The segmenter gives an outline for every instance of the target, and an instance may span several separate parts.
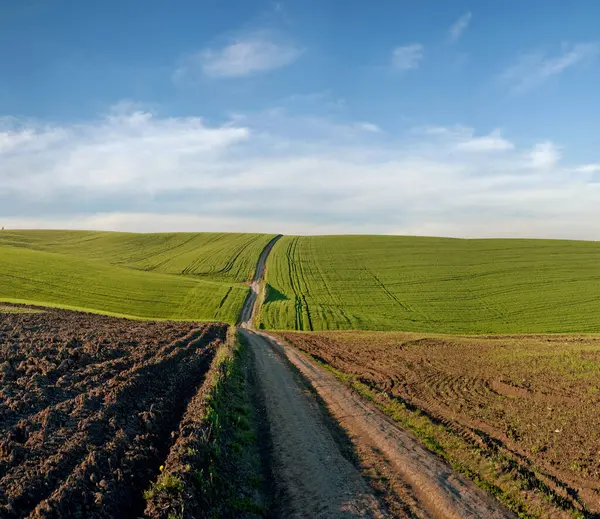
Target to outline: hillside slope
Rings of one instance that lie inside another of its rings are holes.
[[[0,246],[0,301],[23,302],[144,318],[200,320],[216,320],[231,323],[235,322],[248,290],[244,285],[198,280],[182,276],[151,273],[104,265],[97,262],[70,257],[65,255],[4,246]]]
[[[0,245],[5,245],[41,251],[58,253],[101,262],[107,265],[112,265],[154,272],[195,276],[216,280],[235,282],[246,282],[252,277],[258,256],[274,235],[235,233],[165,233],[145,234],[91,231],[58,231],[33,230],[29,231],[0,231]]]
[[[0,301],[18,301],[44,305],[54,305],[91,311],[146,318],[202,320],[218,320],[232,323],[236,321],[248,291],[245,283],[252,277],[259,254],[273,236],[259,234],[191,233],[142,234],[80,231],[36,231],[0,231]]]
[[[600,243],[548,240],[470,240],[384,236],[339,236],[293,237],[288,236],[276,243],[267,266],[267,297],[260,316],[262,327],[273,329],[322,330],[331,329],[396,330],[448,333],[528,333],[551,332],[600,332]]]

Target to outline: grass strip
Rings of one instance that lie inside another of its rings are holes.
[[[262,495],[263,479],[256,423],[248,392],[246,378],[248,358],[246,347],[242,342],[237,340],[235,328],[230,328],[227,341],[219,348],[203,385],[189,404],[188,409],[180,425],[178,436],[154,483],[144,494],[147,504],[145,514],[150,519],[179,519],[229,517],[258,518],[267,514]]]

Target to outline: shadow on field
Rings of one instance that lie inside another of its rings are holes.
[[[290,299],[284,294],[273,287],[267,283],[266,286],[265,303],[275,302],[280,301],[286,301]]]

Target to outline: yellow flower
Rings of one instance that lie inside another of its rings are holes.
[[[162,472],[164,469],[164,465],[161,465],[159,468],[160,471]]]

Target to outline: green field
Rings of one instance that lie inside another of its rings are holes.
[[[249,288],[243,283],[252,277],[259,253],[273,236],[256,234],[197,233],[145,234],[69,231],[2,231],[0,235],[0,301],[21,302],[72,308],[133,317],[202,320],[218,320],[231,323],[236,321]]]
[[[259,318],[261,326],[268,329],[322,330],[333,329],[391,330],[448,333],[487,333],[600,332],[600,243],[550,240],[470,240],[383,236],[335,236],[301,237],[285,236],[275,246],[267,263],[266,296]],[[261,234],[191,233],[144,234],[76,231],[0,231],[0,301],[19,301],[146,318],[236,321],[248,290],[244,283],[250,279],[261,251],[274,235]]]
[[[85,259],[98,261],[104,264],[166,274],[180,274],[216,280],[232,282],[245,282],[252,276],[258,256],[274,235],[233,233],[166,233],[148,234],[78,231],[2,231],[0,235],[0,245],[25,248],[33,250],[58,253]]]
[[[321,330],[332,329],[397,330],[448,333],[495,333],[600,332],[600,243],[548,240],[469,240],[411,237],[375,236],[328,236],[324,237],[285,237],[276,244],[267,263],[267,293],[260,317],[261,327],[273,329]]]

